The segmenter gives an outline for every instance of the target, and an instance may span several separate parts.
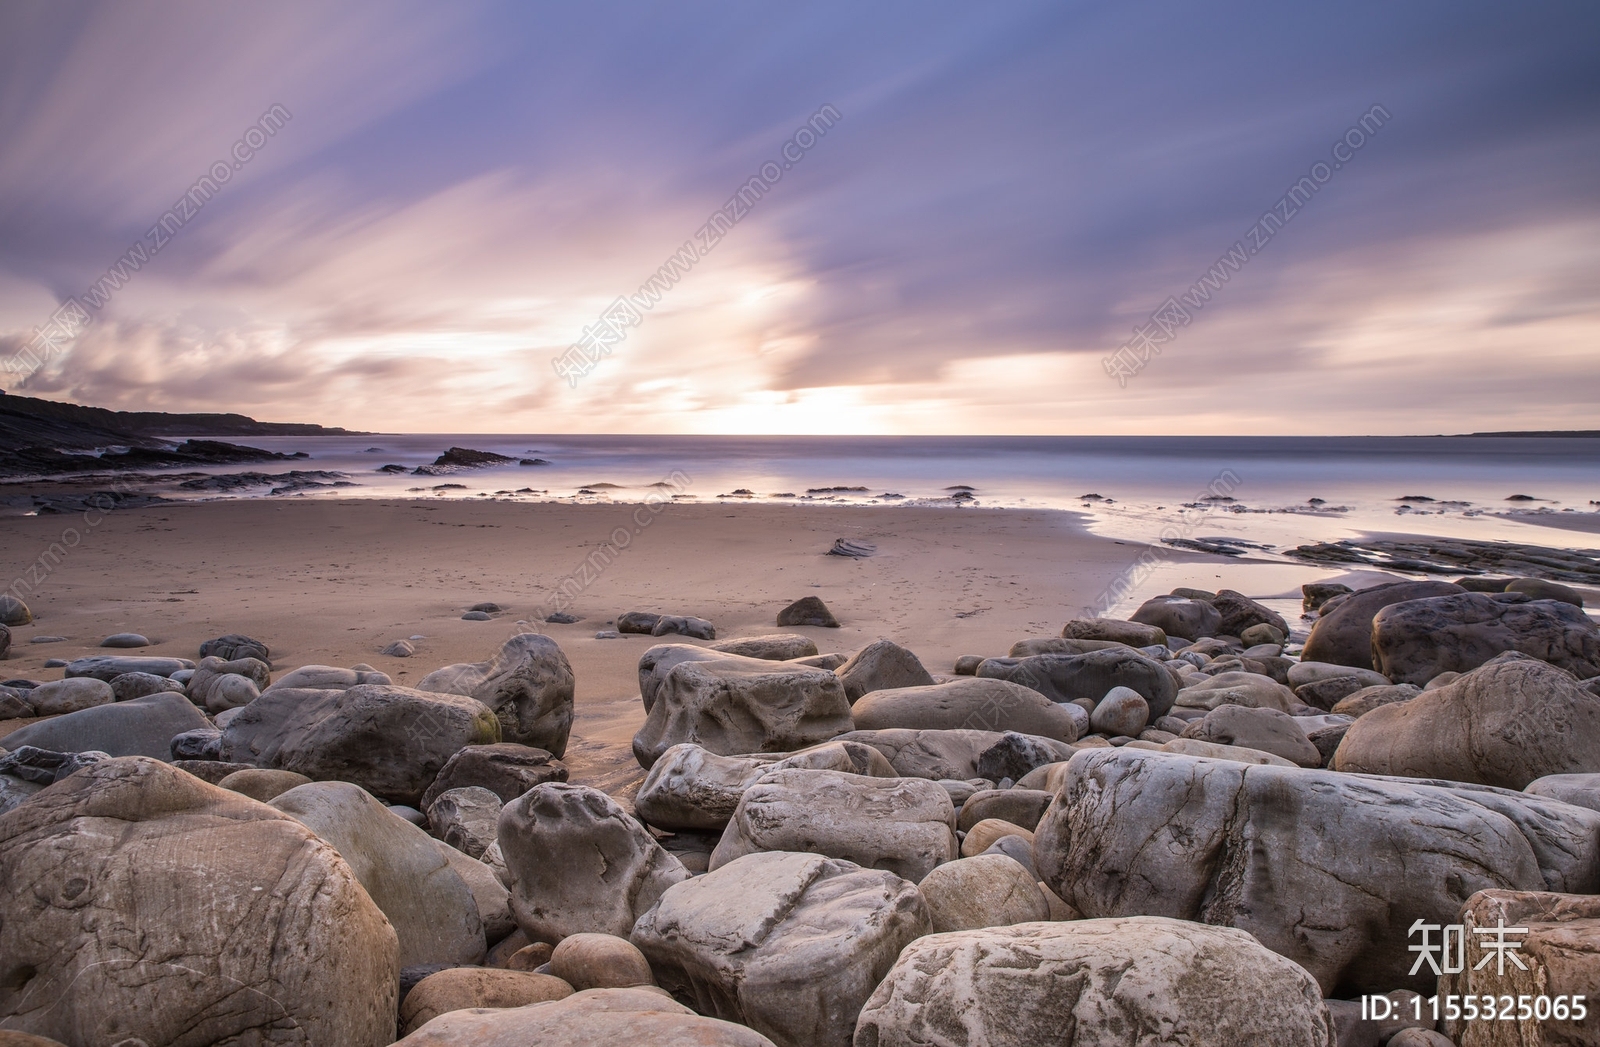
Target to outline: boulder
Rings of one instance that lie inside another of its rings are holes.
[[[1180,737],[1155,747],[1155,751],[1185,756],[1213,759],[1246,764],[1292,768],[1298,766],[1291,761],[1272,753],[1244,746],[1223,744],[1197,739]]]
[[[1172,708],[1178,686],[1163,664],[1127,647],[1118,646],[1079,654],[1044,654],[1015,659],[988,659],[979,665],[976,676],[1008,680],[1036,690],[1055,702],[1065,703],[1083,700],[1097,704],[1113,687],[1124,686],[1138,692],[1149,705],[1151,719],[1164,715]]]
[[[917,778],[878,778],[826,770],[781,770],[767,773],[744,793],[709,862],[711,872],[751,853],[777,851],[807,852],[850,861],[865,867],[887,870],[916,883],[937,865],[956,859],[955,812],[948,793],[936,783]]]
[[[388,675],[368,668],[358,669],[319,665],[306,665],[284,674],[266,690],[312,689],[323,690],[346,690],[357,685],[388,684],[393,682]]]
[[[1364,683],[1362,679],[1353,675],[1349,675],[1315,680],[1293,688],[1295,696],[1300,702],[1318,709],[1331,710],[1344,698],[1374,685]],[[1377,686],[1393,686],[1386,683]]]
[[[1432,974],[1412,976],[1407,934],[1415,920],[1447,925],[1472,892],[1486,888],[1542,889],[1548,882],[1593,884],[1600,875],[1600,820],[1587,825],[1587,811],[1504,791],[1471,789],[1141,752],[1126,748],[1081,752],[1068,764],[1058,795],[1037,828],[1033,859],[1047,886],[1089,918],[1145,914],[1240,927],[1311,972],[1327,995],[1345,996],[1403,988],[1432,992]]]
[[[1319,767],[1322,763],[1321,755],[1294,718],[1276,709],[1251,708],[1235,705],[1223,705],[1209,712],[1201,719],[1191,722],[1181,736],[1226,745],[1241,746],[1270,753],[1302,767]]]
[[[289,790],[273,799],[270,806],[300,821],[339,852],[372,900],[390,921],[398,938],[400,967],[428,964],[480,963],[486,951],[486,940],[474,895],[425,832],[393,814],[360,787],[346,782],[315,782]]]
[[[92,678],[71,678],[42,684],[30,690],[28,698],[36,716],[52,716],[70,713],[110,704],[114,701],[114,693],[110,684],[101,680]]]
[[[42,784],[28,781],[8,774],[0,774],[0,816],[13,809],[46,786]]]
[[[1176,704],[1184,708],[1212,710],[1224,705],[1237,705],[1253,708],[1264,708],[1287,712],[1300,704],[1290,689],[1268,677],[1249,672],[1229,671],[1207,677],[1203,676],[1186,685],[1177,693]]]
[[[448,845],[475,859],[480,858],[497,837],[498,820],[504,803],[495,793],[481,787],[469,786],[447,790],[439,794],[425,807],[429,823],[435,836]]]
[[[1081,1047],[1143,1047],[1157,1044],[1334,1047],[1333,1025],[1316,983],[1299,966],[1273,953],[1241,930],[1149,916],[1054,923],[1038,922],[938,934],[909,944],[861,1012],[854,1042],[857,1047],[1030,1047],[1051,1043]]]
[[[500,942],[513,934],[521,935],[509,907],[509,893],[493,869],[482,861],[471,858],[462,852],[435,839],[433,843],[472,894],[484,931],[485,941]],[[493,966],[490,957],[486,955],[485,964]],[[398,814],[397,810],[391,807],[390,814]]]
[[[1016,860],[1002,854],[981,853],[939,866],[921,881],[919,889],[929,909],[933,934],[1049,920],[1049,904],[1031,872]]]
[[[1469,898],[1453,922],[1465,926],[1466,956],[1460,972],[1445,972],[1437,984],[1440,995],[1508,996],[1512,999],[1566,996],[1584,999],[1586,1016],[1515,1022],[1456,1019],[1440,1023],[1445,1032],[1463,1047],[1584,1045],[1600,1043],[1600,897],[1535,891],[1484,890]],[[1486,947],[1500,936],[1485,933],[1501,926],[1523,929],[1504,938],[1521,946],[1502,955]]]
[[[1134,737],[1144,730],[1150,718],[1149,703],[1137,692],[1130,688],[1119,686],[1111,689],[1100,702],[1096,704],[1090,716],[1090,726],[1094,732],[1112,737],[1124,736]],[[1077,739],[1067,738],[1069,742]]]
[[[507,804],[501,813],[498,838],[510,879],[511,908],[519,926],[531,939],[558,942],[567,935],[590,931],[626,936],[638,918],[671,886],[689,877],[680,862],[661,847],[648,830],[607,795],[595,789],[562,783],[545,783]]]
[[[660,985],[693,1005],[698,1012],[751,1027],[781,1047],[849,1047],[859,1010],[905,946],[931,929],[927,905],[914,885],[892,874],[813,854],[764,852],[747,855],[710,873],[673,886],[639,920],[630,937],[648,959]]]
[[[109,683],[114,701],[125,701],[167,691],[184,691],[186,686],[167,677],[141,672],[120,674]]]
[[[187,692],[192,701],[214,714],[247,704],[259,696],[261,690],[270,686],[270,669],[266,662],[253,658],[242,658],[229,661],[213,655],[202,659],[187,683]]]
[[[1528,784],[1523,791],[1530,795],[1540,796],[1600,812],[1600,772],[1585,773],[1568,773],[1548,775],[1536,779]]]
[[[840,623],[822,600],[815,596],[806,596],[782,609],[777,615],[776,624],[781,627],[808,626],[830,628],[840,628]]]
[[[1288,636],[1287,632],[1275,625],[1265,622],[1260,622],[1246,628],[1239,634],[1242,642],[1246,645],[1245,655],[1249,656],[1253,651],[1263,655],[1274,655],[1281,654],[1281,649]]]
[[[380,1047],[394,1039],[398,964],[395,932],[339,854],[296,820],[240,795],[217,788],[153,759],[104,760],[38,794],[0,820],[0,1020],[8,1028],[75,1044],[264,1044],[269,1028],[284,1042]]]
[[[441,970],[422,979],[407,993],[400,1010],[401,1032],[408,1036],[441,1014],[476,1008],[513,1008],[565,999],[573,994],[574,988],[560,978],[538,973],[477,967],[459,967]]]
[[[109,683],[118,676],[130,672],[144,672],[165,677],[182,670],[195,668],[195,664],[187,659],[155,656],[134,656],[98,655],[71,660],[64,668],[65,678],[89,677]]]
[[[33,620],[31,613],[24,601],[14,595],[8,594],[0,594],[0,626],[13,627],[31,624]]]
[[[1006,680],[972,677],[923,686],[913,686],[868,692],[855,702],[850,711],[856,730],[919,729],[968,729],[1003,732],[1010,731],[1053,738],[1070,744],[1086,732],[1085,719],[1080,708],[1055,703],[1036,690]]]
[[[708,640],[716,640],[716,631],[713,623],[705,619],[692,616],[660,615],[649,633],[653,636],[682,635],[697,639]]]
[[[136,699],[97,706],[28,725],[5,736],[6,745],[11,748],[27,745],[58,752],[100,751],[115,756],[146,756],[170,762],[172,739],[183,732],[211,727],[210,721],[182,693],[164,692]]]
[[[1331,663],[1370,670],[1374,669],[1372,658],[1373,619],[1379,611],[1390,605],[1417,599],[1458,594],[1465,591],[1461,586],[1441,581],[1405,581],[1376,586],[1331,599],[1322,606],[1322,614],[1313,625],[1302,651],[1302,661]]]
[[[478,786],[493,792],[504,802],[509,802],[537,785],[552,781],[565,782],[568,777],[568,769],[544,750],[507,742],[466,746],[452,755],[423,795],[421,802],[425,810],[441,792],[471,786]]]
[[[662,616],[658,614],[634,611],[618,615],[615,622],[616,631],[623,634],[636,634],[651,635],[656,625]]]
[[[151,641],[144,635],[131,632],[123,632],[110,635],[104,638],[98,646],[105,648],[118,648],[127,649],[147,647],[151,645]]]
[[[958,813],[957,828],[964,833],[979,821],[987,819],[1000,819],[1033,831],[1054,796],[1043,790],[1014,788],[989,790],[975,794],[961,806]]]
[[[1521,594],[1460,593],[1456,595],[1406,601],[1384,607],[1373,619],[1372,644],[1375,668],[1397,683],[1423,684],[1447,671],[1464,672],[1477,668],[1503,652],[1516,651],[1566,669],[1581,679],[1600,675],[1600,626],[1573,604],[1555,600],[1531,600]]]
[[[1289,627],[1286,621],[1280,614],[1234,590],[1222,589],[1209,602],[1221,615],[1220,627],[1215,635],[1231,636],[1243,638],[1245,632],[1252,628],[1263,625],[1271,627],[1280,638],[1288,636]]]
[[[731,639],[712,643],[705,650],[775,661],[818,656],[816,643],[808,637],[797,634],[771,634]]]
[[[225,763],[220,760],[222,733],[219,729],[210,726],[185,731],[173,736],[169,743],[169,750],[174,763],[213,762],[235,769],[251,766],[246,764]],[[217,784],[221,778],[200,773],[196,775],[213,784]]]
[[[852,729],[849,704],[840,676],[826,670],[755,659],[726,660],[734,656],[719,655],[716,662],[681,661],[666,671],[643,726],[633,738],[633,751],[640,764],[647,769],[671,746],[683,742],[694,742],[713,752],[725,755],[760,752],[788,752],[819,743]]]
[[[1302,597],[1302,610],[1308,615],[1321,609],[1326,602],[1338,596],[1350,593],[1354,591],[1350,586],[1341,583],[1327,582],[1312,582],[1301,585]]]
[[[769,1039],[743,1026],[700,1016],[655,989],[591,989],[552,1003],[499,1009],[471,1008],[447,1012],[396,1043],[396,1047],[546,1047],[594,1047],[598,1045],[647,1044],[651,1047],[775,1047]]]
[[[1165,645],[1168,640],[1164,630],[1157,626],[1136,622],[1105,618],[1075,619],[1066,623],[1060,634],[1062,638],[1111,641],[1137,648],[1155,645]]]
[[[603,988],[628,988],[654,985],[654,979],[648,962],[641,951],[626,938],[600,933],[580,933],[564,938],[554,949],[549,960],[551,973],[579,990]]]
[[[312,782],[306,776],[288,771],[254,768],[246,768],[226,775],[215,783],[220,787],[265,803],[290,790]]]
[[[265,643],[240,634],[228,634],[205,642],[200,645],[199,652],[202,659],[214,656],[227,661],[249,658],[270,665],[270,649]]]
[[[764,754],[722,756],[689,742],[670,747],[651,769],[635,797],[635,810],[647,824],[670,831],[723,831],[746,790],[768,772],[796,768],[832,770],[883,777],[896,777],[896,772],[880,752],[865,743],[832,741],[792,754]]]
[[[490,661],[447,666],[426,675],[417,686],[422,691],[463,695],[476,699],[492,710],[500,722],[502,740],[545,750],[558,758],[564,754],[574,714],[574,677],[567,658],[552,637],[537,633],[520,633],[510,637]]]
[[[222,757],[300,773],[314,780],[353,782],[387,801],[415,806],[451,756],[466,746],[499,742],[499,723],[492,711],[474,699],[454,694],[439,694],[390,685],[360,684],[346,690],[272,687],[234,716],[223,731]]]
[[[1336,714],[1358,718],[1373,710],[1384,706],[1408,701],[1421,693],[1421,689],[1412,684],[1392,684],[1362,688],[1342,698],[1332,706],[1330,711]]]
[[[1522,577],[1511,580],[1506,584],[1503,591],[1524,594],[1535,600],[1555,600],[1567,603],[1580,608],[1584,607],[1584,600],[1578,591],[1568,586],[1542,578]]]
[[[960,850],[962,857],[972,857],[987,851],[1000,840],[1009,836],[1016,836],[1025,839],[1031,848],[1033,836],[1032,832],[1014,824],[1000,819],[985,819],[976,823],[967,831]]]
[[[1221,630],[1222,615],[1210,601],[1168,595],[1153,597],[1142,604],[1130,617],[1132,621],[1161,628],[1167,636],[1194,641],[1203,637],[1216,636]]]
[[[880,639],[853,654],[836,672],[843,684],[848,699],[852,705],[867,693],[894,688],[906,688],[932,685],[935,681],[914,653],[886,639]]]
[[[948,779],[963,781],[979,777],[979,763],[983,754],[1002,742],[1004,735],[995,732],[971,730],[926,730],[894,729],[878,731],[855,731],[837,736],[836,741],[864,743],[878,750],[901,776],[923,778],[933,781]]]
[[[1423,692],[1412,699],[1372,710],[1350,726],[1331,764],[1340,771],[1447,779],[1519,789],[1546,775],[1600,772],[1600,699],[1580,686],[1569,673],[1534,658],[1506,654],[1442,687]]]
[[[1287,684],[1294,689],[1311,683],[1340,678],[1350,678],[1357,681],[1359,687],[1387,684],[1391,682],[1386,676],[1369,668],[1364,669],[1332,663],[1303,660],[1292,665],[1287,672]]]
[[[1016,782],[1039,766],[1070,759],[1074,751],[1072,746],[1053,739],[1013,732],[1005,732],[979,754],[976,764],[976,777],[997,783],[1008,778]]]

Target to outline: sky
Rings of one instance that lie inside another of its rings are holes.
[[[1596,428],[1600,365],[1600,12],[1592,3],[1355,2],[1319,4],[1117,2],[519,3],[92,3],[10,0],[0,8],[0,363],[6,391],[128,410],[221,411],[379,431],[488,433],[1385,434]],[[37,338],[54,317],[82,322],[43,355]]]

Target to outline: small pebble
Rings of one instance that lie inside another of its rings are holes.
[[[67,638],[62,636],[44,635],[32,637],[29,642],[36,644],[54,643],[65,642]]]
[[[487,612],[476,610],[472,610],[465,613],[461,616],[462,620],[473,621],[487,621],[491,620],[491,615]]]

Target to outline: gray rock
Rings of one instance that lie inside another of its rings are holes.
[[[187,684],[187,692],[193,701],[213,714],[245,705],[259,697],[261,690],[270,687],[270,667],[263,661],[249,657],[227,661],[217,656],[207,656],[201,660]]]
[[[924,730],[894,729],[879,731],[854,731],[837,736],[836,741],[864,743],[878,750],[900,775],[937,781],[947,779],[963,781],[984,776],[979,773],[979,764],[984,754],[1003,742],[1005,736],[996,732],[969,730]]]
[[[171,761],[171,739],[182,733],[200,728],[211,729],[211,722],[180,693],[166,692],[135,699],[97,706],[28,725],[6,736],[5,741],[9,748],[32,745],[42,749],[63,752],[102,751],[114,756],[146,756],[163,761]]]
[[[615,624],[618,632],[626,634],[630,633],[637,634],[652,635],[655,627],[662,616],[658,614],[634,611],[618,615]]]
[[[892,874],[810,854],[768,852],[748,855],[706,875],[672,886],[638,922],[630,938],[644,952],[661,987],[693,1003],[697,1011],[751,1027],[782,1047],[850,1047],[858,1012],[903,948],[932,928],[927,906],[915,886]]]
[[[1243,638],[1245,631],[1260,625],[1266,625],[1272,628],[1281,639],[1289,634],[1289,627],[1285,619],[1278,613],[1234,590],[1224,589],[1219,591],[1209,603],[1222,615],[1218,634]]]
[[[1007,821],[1031,831],[1035,828],[1053,796],[1047,791],[1014,787],[1010,789],[987,790],[973,795],[959,809],[957,828],[964,833],[979,821],[992,818]]]
[[[1206,677],[1202,676],[1185,685],[1178,693],[1176,704],[1185,708],[1211,710],[1223,705],[1239,705],[1252,708],[1270,708],[1286,712],[1300,704],[1290,689],[1266,676],[1242,671],[1229,671]]]
[[[1333,1025],[1316,983],[1301,969],[1238,930],[1143,916],[1053,923],[1036,922],[935,935],[910,943],[860,1012],[855,1047],[1037,1047],[1044,1044],[1071,1044],[1077,1047],[1143,1047],[1147,1044],[1270,1045],[1274,1047],[1334,1047]]]
[[[1177,694],[1177,684],[1163,664],[1129,648],[1119,646],[1080,654],[1046,654],[1014,659],[989,659],[978,665],[977,676],[1008,680],[1036,690],[1055,702],[1065,703],[1082,700],[1097,704],[1113,687],[1124,686],[1138,692],[1149,705],[1152,719],[1164,715],[1171,709]]]
[[[1295,697],[1305,704],[1319,709],[1332,710],[1341,699],[1374,685],[1363,682],[1362,678],[1352,675],[1348,675],[1315,680],[1293,688]]]
[[[546,782],[506,805],[499,820],[498,840],[508,873],[511,908],[519,926],[532,940],[558,942],[571,933],[596,932],[626,936],[640,916],[671,886],[690,876],[679,861],[660,846],[647,829],[601,791],[577,785]]]
[[[378,653],[383,656],[405,658],[412,657],[416,652],[415,644],[408,640],[402,639],[391,642]]]
[[[35,716],[35,709],[28,698],[29,690],[22,690],[0,686],[0,721]]]
[[[114,701],[124,701],[166,691],[184,691],[184,685],[169,678],[141,672],[121,674],[109,682]]]
[[[0,626],[12,627],[26,625],[32,623],[33,617],[27,605],[19,598],[11,594],[0,594]]]
[[[1508,651],[1518,651],[1566,669],[1581,679],[1600,675],[1600,626],[1573,604],[1555,600],[1528,600],[1520,594],[1461,594],[1408,601],[1384,607],[1373,619],[1372,644],[1375,668],[1396,682],[1422,685],[1445,671],[1467,672]]]
[[[443,1013],[397,1043],[395,1047],[527,1047],[589,1047],[618,1044],[647,1044],[651,1047],[775,1047],[769,1039],[743,1026],[698,1015],[653,988],[594,989],[535,1006],[467,1007]]]
[[[956,859],[955,812],[948,793],[936,783],[916,778],[876,778],[828,770],[789,769],[769,772],[745,791],[709,863],[712,872],[745,855],[765,851],[807,852],[850,861],[865,867],[887,870],[916,883],[938,864]]]
[[[1282,654],[1282,646],[1287,639],[1288,633],[1273,624],[1263,622],[1246,627],[1239,635],[1246,648],[1245,655],[1250,657],[1254,653],[1264,656]]]
[[[290,789],[270,801],[270,806],[296,819],[337,850],[371,898],[393,926],[398,939],[400,966],[481,962],[487,947],[475,897],[426,833],[390,812],[363,789],[347,782],[317,782]]]
[[[492,616],[489,612],[473,610],[468,611],[461,615],[461,620],[470,621],[488,621],[492,620]]]
[[[1600,700],[1577,684],[1570,674],[1541,661],[1514,653],[1501,656],[1445,686],[1422,693],[1408,701],[1372,710],[1351,725],[1331,765],[1341,771],[1437,778],[1520,789],[1539,778],[1554,774],[1600,772]]]
[[[635,808],[640,818],[650,825],[670,831],[722,831],[730,821],[745,791],[769,771],[795,768],[832,770],[883,777],[895,777],[894,769],[878,751],[860,742],[830,742],[791,754],[718,755],[690,742],[670,747],[652,767],[635,797]]]
[[[1332,582],[1312,582],[1301,585],[1303,611],[1308,614],[1320,610],[1327,601],[1341,595],[1350,593],[1354,591],[1350,586]]]
[[[1135,737],[1144,729],[1150,718],[1150,705],[1138,692],[1128,687],[1119,686],[1111,689],[1095,707],[1090,716],[1090,726],[1097,733],[1113,737],[1120,736]],[[1070,742],[1077,739],[1064,739]]]
[[[707,650],[771,661],[780,661],[815,656],[819,653],[815,643],[808,637],[796,634],[771,634],[759,636],[738,638],[720,641],[710,644]]]
[[[1070,744],[1086,732],[1087,725],[1080,709],[1051,701],[1036,690],[1004,680],[973,677],[924,686],[913,686],[868,692],[852,705],[851,716],[857,730],[918,729],[967,729],[1004,732],[1011,731],[1053,738]]]
[[[1060,634],[1062,638],[1111,641],[1138,648],[1154,645],[1165,645],[1168,637],[1160,627],[1142,623],[1106,618],[1076,619],[1067,622]]]
[[[646,770],[672,745],[692,741],[715,753],[726,755],[762,752],[789,752],[822,742],[853,728],[844,685],[835,673],[785,662],[772,662],[719,654],[715,662],[682,661],[671,666],[661,679],[644,725],[633,738],[633,753]]]
[[[169,746],[172,761],[176,764],[185,764],[196,761],[221,761],[222,730],[209,726],[183,732],[172,737]],[[237,769],[251,765],[227,763],[223,765]],[[206,781],[216,785],[219,778],[204,777]],[[191,773],[197,773],[189,767],[183,767]]]
[[[418,685],[418,690],[470,696],[487,706],[499,718],[502,740],[545,750],[559,758],[565,752],[574,713],[574,677],[569,662],[556,641],[540,633],[520,633],[507,640],[493,658],[485,662],[451,665],[427,674]]]
[[[1548,775],[1536,779],[1528,784],[1523,791],[1530,795],[1540,796],[1600,812],[1600,772],[1584,773],[1568,773]]]
[[[500,942],[518,930],[509,906],[509,893],[493,869],[482,861],[474,859],[455,848],[436,840],[434,844],[473,896],[486,942]],[[390,807],[390,813],[400,815],[409,823],[415,825],[410,816],[425,817],[413,809]],[[486,956],[484,963],[493,966],[490,958]]]
[[[1068,765],[1057,797],[1037,828],[1033,856],[1047,886],[1088,917],[1146,914],[1240,927],[1310,971],[1329,995],[1407,988],[1431,992],[1433,977],[1411,976],[1406,931],[1417,918],[1444,925],[1474,891],[1485,888],[1539,889],[1546,881],[1531,833],[1555,876],[1564,882],[1592,880],[1598,843],[1579,808],[1536,811],[1537,799],[1501,791],[1458,790],[1311,770],[1271,767],[1141,752],[1126,748],[1079,753]]]
[[[935,681],[912,652],[886,639],[880,639],[857,652],[845,663],[836,670],[851,704],[870,692],[894,688],[906,688],[932,685]]]
[[[431,693],[392,685],[362,684],[343,690],[273,687],[238,712],[223,731],[222,758],[302,773],[316,781],[342,781],[356,783],[382,799],[415,806],[451,756],[464,747],[499,741],[499,722],[483,703],[460,695]]]
[[[387,674],[371,670],[318,665],[305,665],[287,673],[263,691],[297,689],[345,690],[358,685],[378,685],[393,683]]]
[[[504,802],[494,793],[477,785],[441,791],[426,807],[427,818],[435,836],[451,847],[475,859],[480,859],[489,846],[496,841],[498,821]]]
[[[1373,619],[1380,610],[1390,605],[1415,599],[1463,593],[1462,587],[1443,581],[1407,581],[1376,586],[1333,598],[1323,604],[1321,616],[1314,624],[1302,652],[1302,662],[1323,662],[1373,670],[1372,645]]]
[[[1342,678],[1354,678],[1361,687],[1391,683],[1388,677],[1369,668],[1364,669],[1332,663],[1303,660],[1289,667],[1286,684],[1295,689],[1319,681]]]
[[[716,636],[715,626],[710,622],[701,618],[690,616],[660,615],[650,631],[652,636],[681,635],[704,640],[714,640]]]
[[[1005,732],[979,754],[976,766],[977,777],[998,783],[1005,779],[1017,781],[1037,767],[1069,759],[1074,751],[1071,746],[1053,739],[1013,732]]]
[[[151,656],[123,656],[101,655],[76,659],[67,663],[64,674],[66,678],[89,677],[108,682],[125,673],[142,672],[167,677],[180,670],[195,668],[195,664],[187,659]]]
[[[52,784],[83,768],[111,758],[106,753],[97,751],[75,752],[54,752],[27,745],[22,745],[0,757],[0,774],[42,786]]]
[[[1222,615],[1209,601],[1173,596],[1156,596],[1146,601],[1129,617],[1133,621],[1162,628],[1166,635],[1194,641],[1204,637],[1215,636],[1221,631]]]
[[[34,710],[34,715],[49,716],[71,713],[112,703],[115,699],[111,686],[104,681],[90,678],[73,678],[42,684],[29,692],[29,701]]]
[[[1412,684],[1392,684],[1379,686],[1364,687],[1340,699],[1332,708],[1333,713],[1358,718],[1375,709],[1387,705],[1408,701],[1421,693],[1421,689]]]
[[[10,629],[6,626],[0,623],[0,659],[8,658],[12,644],[12,635]]]
[[[1049,904],[1028,868],[1006,855],[986,852],[944,864],[933,870],[919,883],[919,889],[930,911],[933,933],[941,933],[1041,921],[1049,919]]]
[[[822,600],[815,596],[808,596],[800,599],[781,610],[777,615],[776,624],[781,627],[805,626],[831,628],[840,628],[840,623]]]
[[[1012,834],[1004,835],[995,840],[982,854],[1001,854],[1011,858],[1022,866],[1035,883],[1041,883],[1038,873],[1033,863],[1032,851],[1033,841],[1031,832],[1027,834]],[[1044,893],[1045,889],[1040,887],[1048,906],[1054,892]]]
[[[139,648],[151,645],[151,641],[142,634],[127,632],[110,635],[102,640],[99,646],[106,648]]]
[[[1348,730],[1350,724],[1340,724],[1316,729],[1307,734],[1308,739],[1316,748],[1320,757],[1320,766],[1330,766],[1334,755]]]
[[[302,824],[270,807],[214,787],[151,759],[106,760],[54,786],[0,819],[0,952],[9,984],[0,994],[0,1024],[72,1044],[263,1044],[278,1030],[282,1041],[376,1047],[394,1039],[398,968],[395,932],[344,860]]]
[[[1227,745],[1242,746],[1270,753],[1302,767],[1312,768],[1322,766],[1322,756],[1293,717],[1275,709],[1251,708],[1234,705],[1223,705],[1209,712],[1204,718],[1190,723],[1180,736]]]
[[[1535,600],[1555,600],[1567,603],[1580,608],[1584,607],[1584,601],[1579,591],[1560,583],[1540,578],[1523,577],[1514,579],[1505,586],[1503,591],[1521,593]]]
[[[230,661],[245,658],[253,658],[269,665],[271,662],[269,646],[260,641],[240,634],[228,634],[200,644],[199,653],[202,658],[215,656]]]
[[[45,784],[35,783],[10,775],[0,774],[0,816],[14,809],[37,792],[45,788]]]
[[[536,786],[548,782],[565,782],[568,778],[568,769],[547,751],[514,743],[503,742],[463,747],[451,756],[422,797],[424,809],[440,794],[448,790],[473,786],[482,787],[497,795],[502,802],[510,802]]]

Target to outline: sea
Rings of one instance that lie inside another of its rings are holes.
[[[909,506],[929,511],[968,512],[975,508],[1062,511],[1093,533],[1133,544],[1171,548],[1172,541],[1234,541],[1256,594],[1289,601],[1308,577],[1339,577],[1348,572],[1314,571],[1287,554],[1301,544],[1401,535],[1467,538],[1591,550],[1600,544],[1600,438],[1551,436],[1477,437],[978,437],[388,434],[384,435],[256,437],[234,441],[309,457],[301,462],[218,468],[212,472],[316,470],[339,474],[323,481],[334,485],[272,495],[278,484],[265,484],[222,495],[197,491],[191,497],[412,498],[571,503],[635,502],[666,499],[684,503],[762,503],[791,506]],[[1115,614],[1145,595],[1182,583],[1214,588],[1241,575],[1174,556],[1107,608]],[[453,446],[495,452],[517,462],[427,476],[414,473]]]

